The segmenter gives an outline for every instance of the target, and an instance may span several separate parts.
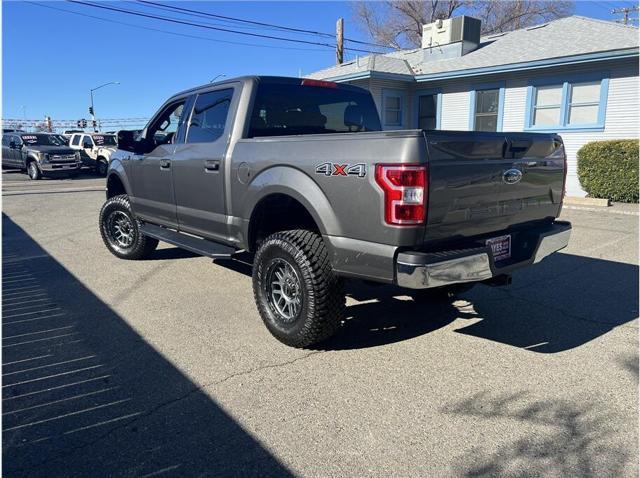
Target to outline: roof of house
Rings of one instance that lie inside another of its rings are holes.
[[[439,75],[462,70],[471,70],[495,67],[502,65],[520,64],[552,59],[638,48],[638,29],[631,26],[579,16],[571,16],[528,28],[482,37],[477,49],[461,57],[423,62],[423,49],[402,50],[380,55],[371,55],[315,72],[306,76],[310,78],[337,78],[371,72],[411,76],[430,75]]]

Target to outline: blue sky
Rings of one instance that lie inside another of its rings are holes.
[[[96,113],[102,118],[150,117],[167,97],[180,90],[205,83],[220,73],[230,77],[246,74],[270,74],[296,76],[334,64],[335,54],[333,49],[243,36],[162,22],[65,2],[37,2],[41,5],[5,0],[2,4],[3,48],[3,118],[23,118],[23,106],[29,119],[40,119],[49,114],[53,119],[71,119],[88,118],[89,90],[106,82],[119,81],[119,85],[108,86],[94,93]],[[350,5],[345,2],[176,2],[176,6],[228,16],[328,33],[334,32],[336,19],[344,16],[346,38],[367,40],[353,23]],[[610,8],[635,4],[623,1],[576,1],[576,14],[611,20]],[[60,11],[62,9],[144,27],[209,38],[209,40],[189,38],[117,24]],[[296,35],[275,31],[245,28],[244,31],[331,43],[332,39],[306,35]],[[166,15],[171,14],[130,2],[108,2],[103,5]],[[191,17],[193,21],[214,23],[222,28],[236,28],[229,23],[217,20]],[[270,48],[224,43],[219,41],[259,44]],[[190,17],[173,16],[186,20]]]

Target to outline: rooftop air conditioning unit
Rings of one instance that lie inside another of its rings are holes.
[[[461,16],[448,19],[438,20],[429,24],[423,25],[422,46],[423,49],[446,45],[459,42],[469,42],[478,45],[480,39],[481,21],[475,18],[467,16]]]

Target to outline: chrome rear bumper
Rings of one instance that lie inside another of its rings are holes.
[[[483,281],[500,275],[507,274],[516,269],[540,262],[544,258],[568,245],[571,232],[571,224],[566,222],[555,222],[550,229],[539,234],[538,241],[533,253],[526,259],[500,268],[495,265],[490,249],[486,247],[480,247],[471,249],[439,252],[435,253],[403,252],[399,253],[396,262],[396,281],[399,286],[414,289],[420,289],[437,287],[459,283]]]

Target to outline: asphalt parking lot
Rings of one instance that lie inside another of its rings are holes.
[[[454,301],[418,305],[396,288],[350,284],[346,319],[339,334],[318,350],[295,350],[272,339],[255,311],[248,264],[199,257],[165,245],[148,261],[119,261],[104,248],[97,229],[97,213],[104,199],[104,180],[87,175],[71,180],[24,181],[25,175],[3,173],[3,471],[5,476],[531,476],[638,476],[638,217],[626,209],[609,212],[569,209],[562,214],[575,225],[570,248],[516,274],[511,288],[477,287]]]

